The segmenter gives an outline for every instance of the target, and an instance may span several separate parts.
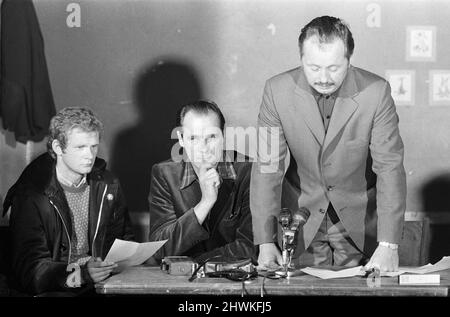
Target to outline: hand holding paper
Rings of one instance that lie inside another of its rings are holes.
[[[88,271],[88,272],[92,280],[96,283],[101,281],[107,278],[113,271],[118,265],[115,263],[110,263],[106,261],[102,261],[101,258],[92,258],[86,263]]]

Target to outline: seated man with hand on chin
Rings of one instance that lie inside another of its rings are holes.
[[[251,215],[249,207],[249,192],[251,165],[247,158],[240,160],[236,152],[228,153],[224,151],[224,128],[225,122],[223,114],[215,103],[204,101],[200,101],[182,106],[177,119],[182,129],[178,134],[179,143],[184,149],[183,160],[177,161],[172,159],[153,165],[149,198],[150,220],[149,241],[169,239],[162,248],[155,253],[154,258],[159,261],[166,256],[184,255],[189,256],[198,261],[203,261],[211,258],[229,261],[246,258],[253,258],[255,249],[253,243]]]

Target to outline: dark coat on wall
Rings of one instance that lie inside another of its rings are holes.
[[[3,0],[1,8],[1,66],[0,87],[0,113],[4,129],[14,132],[17,141],[25,143],[27,140],[38,141],[42,140],[47,133],[50,120],[56,113],[49,78],[44,51],[44,44],[37,17],[33,4],[31,0]]]

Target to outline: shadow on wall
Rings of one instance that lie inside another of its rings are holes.
[[[433,222],[431,225],[431,234],[429,256],[431,263],[435,263],[443,257],[450,255],[450,222],[444,219],[449,218],[444,215],[445,213],[450,215],[450,174],[444,174],[430,180],[423,186],[421,191],[424,211],[432,213],[440,219],[440,221]],[[443,213],[442,217],[439,217],[439,213]]]
[[[171,132],[176,126],[176,114],[181,105],[201,98],[202,93],[197,74],[191,66],[181,61],[161,57],[144,69],[136,80],[134,88],[134,103],[137,107],[139,120],[136,125],[120,132],[112,147],[111,164],[111,169],[120,180],[130,211],[144,211],[148,210],[147,196],[149,192],[150,185],[151,167],[156,163],[170,158],[171,148],[177,141],[171,139]]]
[[[445,174],[434,178],[429,181],[423,186],[422,191],[423,210],[430,212],[450,212],[450,174]]]

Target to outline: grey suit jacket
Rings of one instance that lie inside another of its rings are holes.
[[[318,107],[301,68],[297,68],[275,76],[266,82],[258,119],[258,160],[252,169],[250,199],[255,244],[276,241],[277,227],[276,218],[282,205],[294,209],[305,206],[312,214],[298,236],[297,255],[307,248],[316,234],[329,203],[333,205],[342,223],[360,250],[372,254],[377,240],[399,243],[403,226],[406,197],[406,179],[403,164],[403,146],[398,127],[398,118],[388,82],[376,75],[351,65],[337,97],[328,130],[326,134]],[[285,157],[290,156],[290,164],[285,174]]]

